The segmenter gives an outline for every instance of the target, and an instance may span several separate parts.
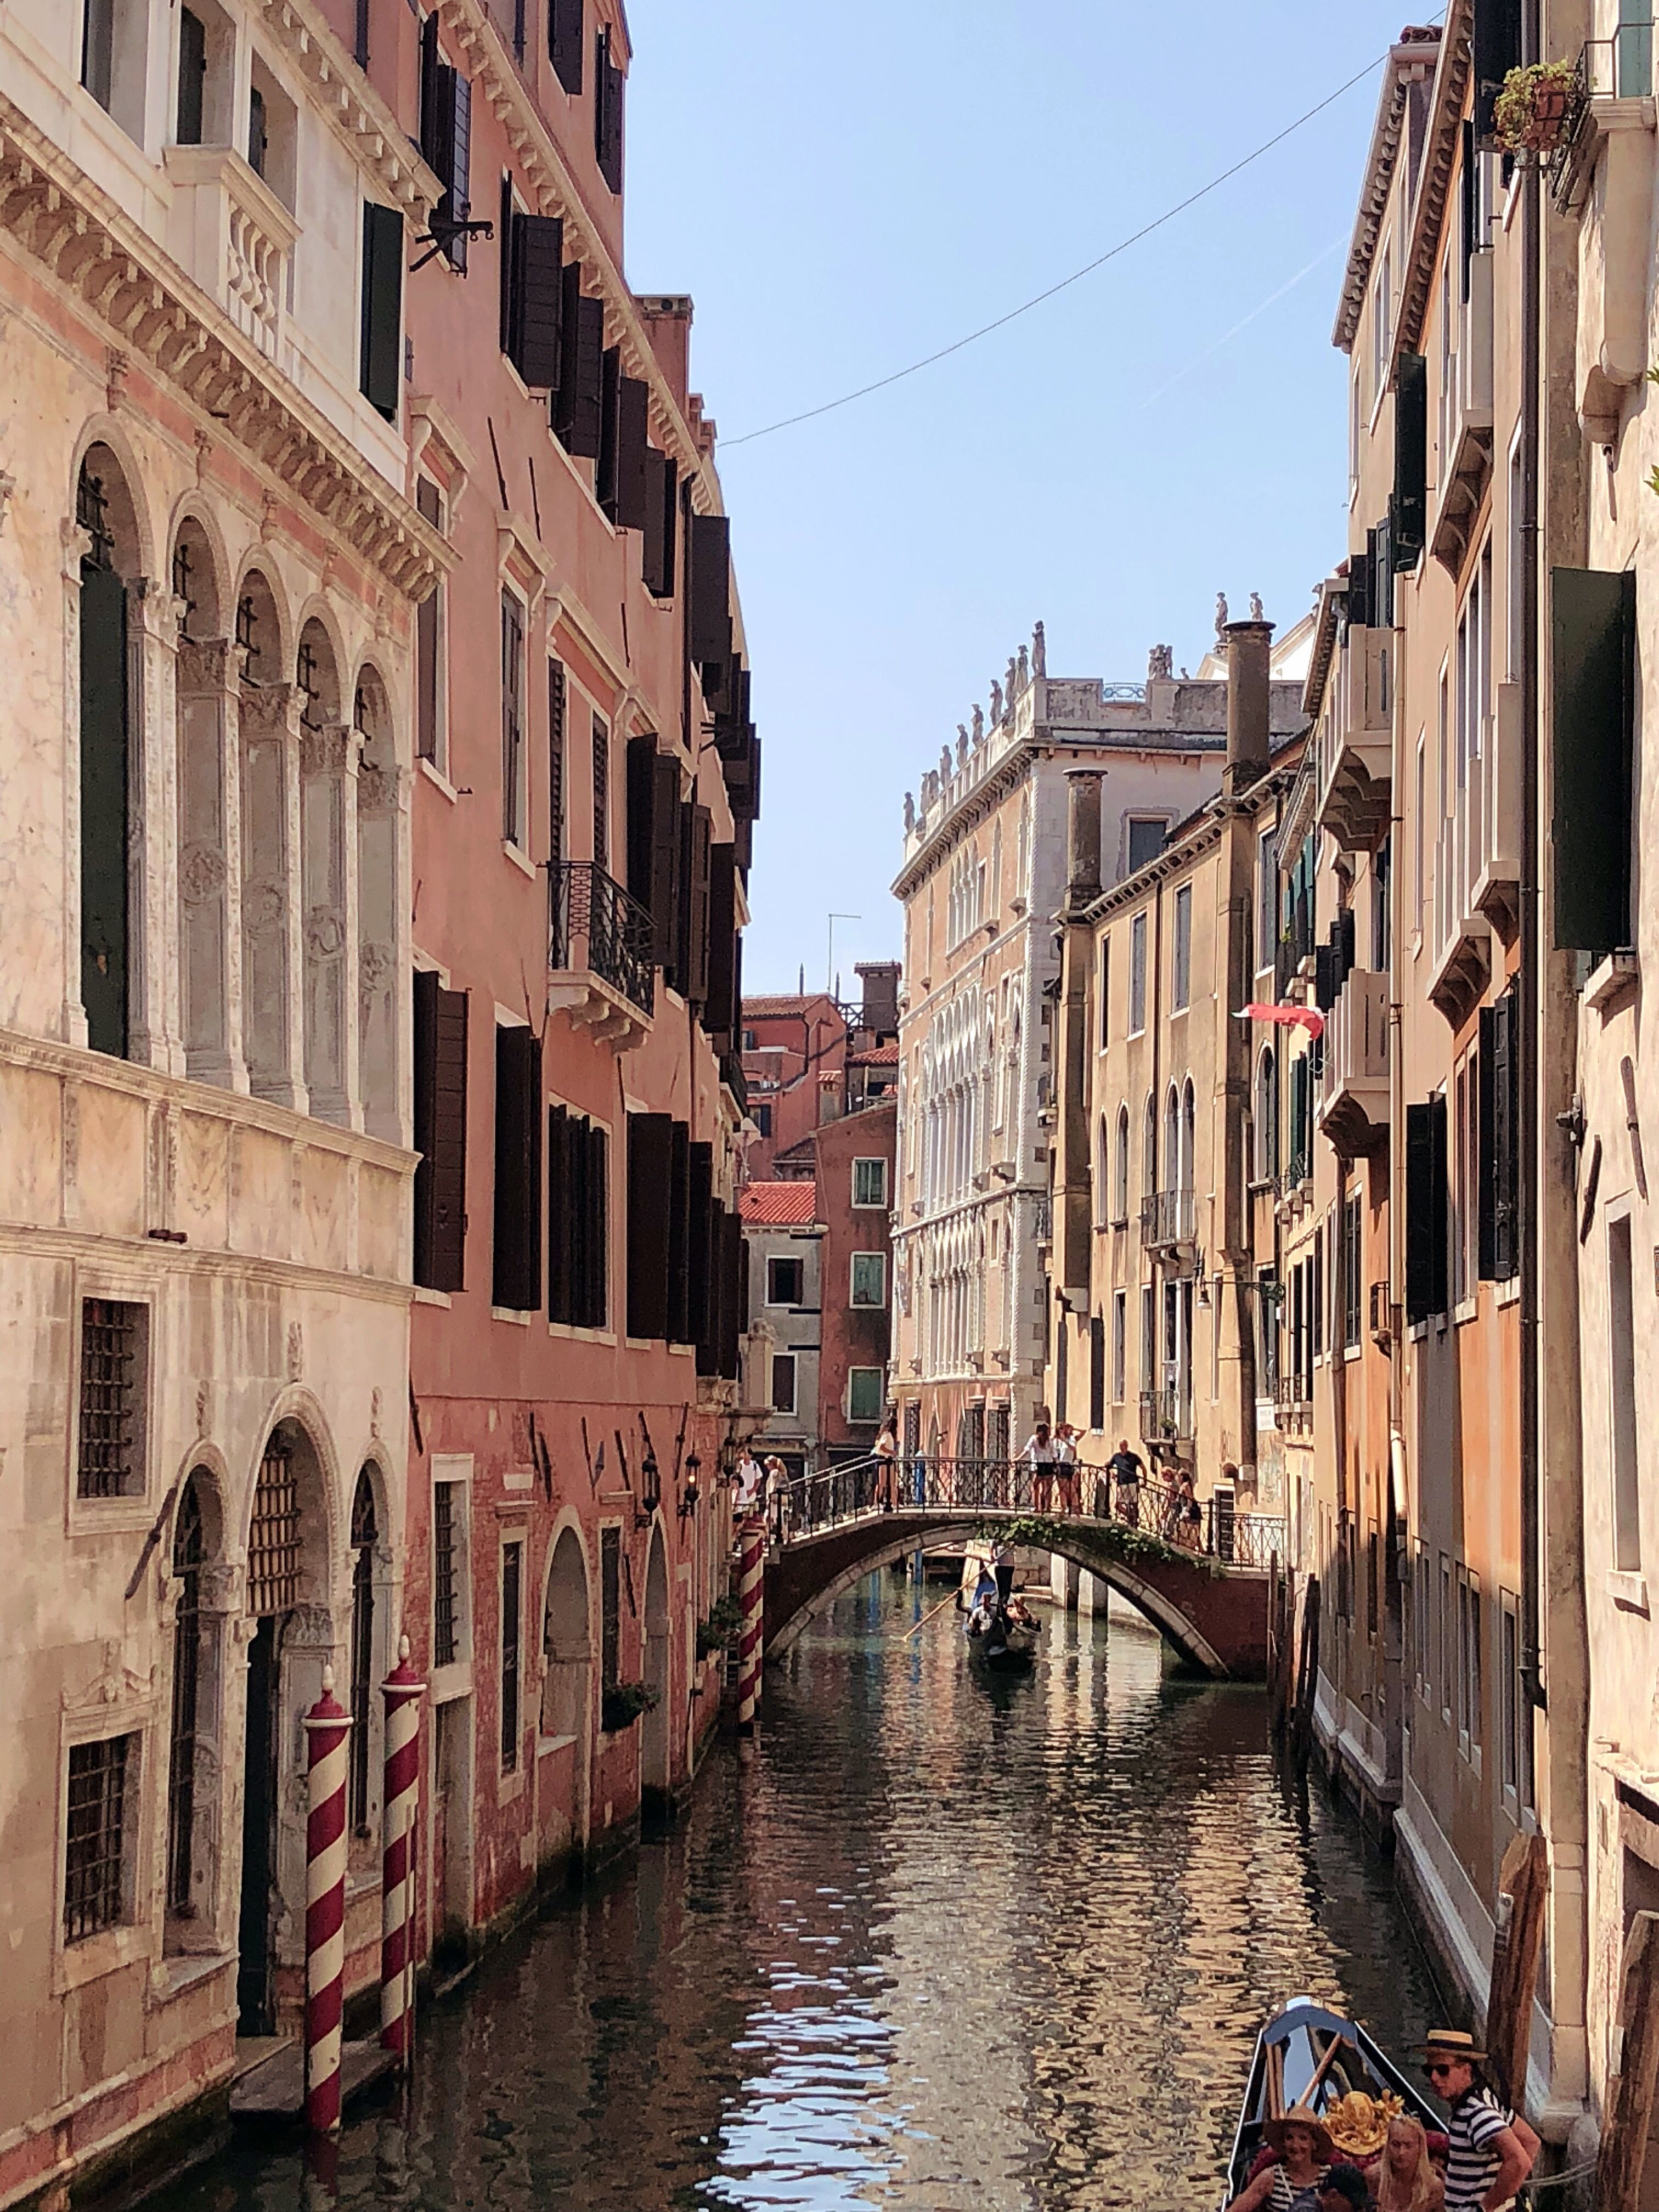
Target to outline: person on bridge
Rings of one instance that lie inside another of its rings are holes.
[[[1048,1423],[1039,1419],[1020,1454],[1021,1460],[1030,1466],[1032,1472],[1032,1499],[1034,1510],[1038,1512],[1048,1511],[1052,1505],[1056,1457],[1055,1448]]]
[[[1077,1431],[1070,1423],[1061,1422],[1057,1428],[1054,1440],[1060,1512],[1073,1516],[1079,1510],[1078,1494],[1079,1471]]]
[[[1115,1486],[1116,1514],[1129,1527],[1138,1527],[1139,1485],[1145,1462],[1132,1450],[1127,1437],[1123,1437],[1107,1463],[1107,1470]]]
[[[895,1508],[896,1474],[898,1444],[893,1416],[890,1413],[885,1417],[872,1449],[876,1464],[876,1486],[877,1502],[880,1510],[890,1513]]]

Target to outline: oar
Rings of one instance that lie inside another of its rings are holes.
[[[907,1640],[916,1633],[940,1611],[951,1603],[960,1593],[954,1589],[949,1595],[934,1607],[911,1627],[900,1640]]]
[[[1304,2103],[1311,2105],[1314,2094],[1324,2079],[1338,2052],[1347,2039],[1339,2033],[1333,2034],[1332,2040],[1321,2058],[1303,2099]]]

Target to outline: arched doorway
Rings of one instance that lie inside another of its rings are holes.
[[[562,1855],[573,1867],[586,1843],[592,1694],[588,1577],[581,1543],[575,1528],[566,1527],[555,1545],[548,1576],[543,1614],[543,1672],[537,1768],[539,1855],[544,1864]]]
[[[642,1808],[661,1814],[668,1811],[672,1801],[670,1703],[670,1620],[665,1547],[660,1525],[653,1527],[647,1577],[644,1625],[643,1679],[647,1688],[655,1693],[655,1702],[644,1714],[641,1730]]]
[[[360,1471],[353,1502],[350,1528],[352,1568],[349,1709],[354,1721],[349,1742],[349,1819],[353,1833],[361,1838],[369,1834],[375,1663],[375,1553],[380,1533],[371,1475],[367,1466]]]

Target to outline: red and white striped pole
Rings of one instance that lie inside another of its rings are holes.
[[[420,1702],[428,1686],[411,1665],[408,1636],[399,1638],[398,1665],[382,1686],[385,1710],[380,2043],[403,2058],[408,2052],[410,2002],[410,1977],[415,1940],[413,1920],[416,1818],[418,1802]]]
[[[307,1780],[305,2054],[307,2127],[315,2134],[332,2134],[340,2125],[345,1887],[347,1867],[347,1805],[350,1717],[333,1696],[333,1668],[324,1666],[321,1696],[303,1718],[307,1741]]]
[[[761,1680],[763,1619],[763,1585],[766,1530],[764,1520],[750,1517],[740,1523],[738,1590],[740,1617],[738,1692],[738,1721],[740,1732],[751,1734],[755,1726]]]

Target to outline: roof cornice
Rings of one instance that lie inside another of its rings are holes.
[[[1471,0],[1449,0],[1431,96],[1430,118],[1407,248],[1402,269],[1400,308],[1396,320],[1393,362],[1403,352],[1417,351],[1432,289],[1472,65]]]
[[[1389,50],[1370,143],[1362,178],[1355,222],[1333,335],[1333,344],[1345,353],[1352,349],[1364,307],[1374,255],[1393,181],[1404,125],[1407,87],[1427,72],[1428,40],[1397,44]]]
[[[1321,585],[1315,632],[1303,696],[1303,710],[1311,724],[1318,720],[1334,654],[1339,605],[1346,606],[1347,579],[1345,574],[1337,574],[1325,579]]]

